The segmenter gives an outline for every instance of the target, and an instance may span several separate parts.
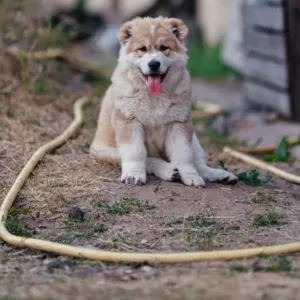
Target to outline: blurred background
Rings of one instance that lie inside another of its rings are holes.
[[[72,57],[71,61],[76,64],[78,73],[75,82],[67,83],[77,88],[92,77],[109,78],[117,60],[119,45],[117,38],[118,29],[122,23],[137,16],[161,16],[181,18],[189,27],[189,34],[187,42],[189,58],[188,69],[192,77],[193,97],[195,104],[205,102],[220,105],[225,113],[210,122],[210,126],[219,134],[231,134],[236,138],[251,144],[277,143],[284,135],[298,135],[299,127],[300,114],[298,84],[300,80],[297,69],[298,55],[295,39],[299,17],[299,9],[294,1],[268,0],[117,0],[106,1],[92,0],[29,0],[15,1],[1,0],[2,11],[1,24],[2,33],[1,42],[4,46],[17,50],[26,49],[30,51],[57,49],[66,49]],[[44,89],[43,84],[39,81],[40,89]]]
[[[232,67],[240,72],[242,65],[242,54],[240,50],[241,34],[241,29],[238,11],[241,1],[220,0],[189,0],[185,1],[171,0],[163,1],[151,0],[131,1],[127,0],[123,1],[71,0],[60,1],[52,0],[40,0],[41,17],[47,19],[51,26],[73,35],[77,40],[86,40],[84,44],[91,60],[95,55],[95,63],[101,65],[109,63],[114,64],[119,46],[116,36],[120,25],[124,22],[138,16],[164,16],[181,18],[188,26],[190,30],[188,40],[190,51],[190,61],[189,68],[192,75],[199,76],[209,80],[221,79],[229,75],[237,75],[228,67]],[[221,45],[225,36],[225,43]]]

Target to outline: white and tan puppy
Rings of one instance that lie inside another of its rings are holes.
[[[184,42],[189,29],[179,19],[169,18],[146,18],[136,18],[124,24],[120,29],[119,38],[121,45],[118,64],[112,76],[112,83],[108,89],[102,103],[96,134],[90,149],[91,153],[106,161],[121,161],[122,172],[121,179],[123,183],[139,185],[146,183],[146,174],[152,174],[163,180],[172,181],[180,179],[185,185],[198,187],[205,186],[205,181],[216,181],[230,183],[235,183],[238,179],[232,174],[220,169],[214,169],[207,166],[204,159],[203,151],[193,130],[191,119],[191,91],[190,78],[186,69],[187,59],[186,49]]]

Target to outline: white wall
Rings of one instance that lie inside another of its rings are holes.
[[[228,14],[229,0],[197,0],[197,10],[198,22],[201,27],[202,31],[203,31],[204,37],[207,43],[212,46],[217,44],[222,38],[224,36],[228,20]]]

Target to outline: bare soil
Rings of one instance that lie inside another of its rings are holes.
[[[88,155],[88,149],[95,132],[100,100],[106,84],[99,81],[96,96],[85,112],[85,123],[80,132],[59,149],[45,157],[31,176],[18,196],[9,217],[8,229],[17,235],[28,236],[69,244],[114,251],[143,252],[162,252],[229,249],[269,245],[300,240],[299,211],[300,187],[276,178],[265,184],[253,186],[240,182],[234,186],[210,184],[204,189],[187,187],[179,183],[166,183],[150,177],[147,185],[140,187],[125,186],[119,182],[120,171],[117,166],[107,165]],[[144,264],[115,264],[68,258],[33,250],[12,247],[0,241],[0,299],[213,299],[297,299],[300,294],[300,254],[266,257],[262,255],[254,259],[228,262],[183,264],[176,265]],[[36,76],[40,62],[26,62],[25,66],[3,53],[0,58],[0,199],[4,198],[19,172],[36,149],[62,132],[72,120],[74,100],[83,95],[95,95],[95,88],[86,83],[75,89],[80,74],[62,62],[46,62],[44,68],[46,83],[37,84]],[[230,170],[247,171],[251,168],[221,154],[220,149],[230,140],[209,135],[201,122],[195,125],[199,131],[209,164],[216,167],[221,159]],[[279,165],[284,169],[299,174],[299,160]],[[83,220],[69,218],[69,209],[77,206],[85,215]],[[24,81],[24,71],[30,81]]]

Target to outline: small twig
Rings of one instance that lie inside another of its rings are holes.
[[[135,250],[140,251],[143,250],[139,248],[134,246],[129,245],[124,243],[111,241],[110,240],[106,240],[99,238],[92,237],[92,239],[97,240],[97,241],[102,243],[105,244],[117,245],[127,250]]]
[[[193,119],[201,119],[210,118],[214,117],[223,113],[223,112],[222,108],[218,105],[210,103],[198,102],[195,105],[198,110],[192,111],[191,115]]]
[[[154,231],[176,231],[176,230],[180,231],[184,231],[199,232],[203,232],[203,230],[195,229],[196,228],[182,227],[168,227],[166,228],[155,228],[155,229],[153,228]],[[213,226],[207,226],[207,228],[208,228]]]
[[[225,147],[223,151],[228,154],[239,160],[240,160],[247,164],[252,166],[263,170],[273,174],[290,182],[297,183],[295,184],[300,184],[300,176],[297,176],[279,169],[279,168],[275,167],[264,162],[260,160],[243,153],[234,150],[228,147]]]
[[[0,94],[4,95],[8,95],[9,94],[15,89],[17,85],[16,83],[13,83],[1,89],[0,90]]]
[[[73,54],[63,49],[49,49],[45,51],[26,52],[22,52],[16,49],[6,49],[6,53],[7,53],[19,59],[22,57],[24,57],[28,59],[43,60],[52,59],[62,59],[68,62],[78,69],[91,72],[100,72],[99,68],[92,64],[80,59]],[[104,74],[102,74],[103,78],[106,77]]]
[[[245,146],[239,147],[238,146],[237,151],[247,154],[265,154],[274,152],[277,148],[279,146],[275,145],[267,145],[265,146]],[[300,136],[292,136],[294,137],[289,137],[287,140],[287,144],[290,146],[292,146],[298,143],[300,143]]]
[[[18,85],[18,81],[16,79],[10,78],[9,79],[11,82],[6,86],[0,89],[0,94],[6,95],[11,93]],[[8,80],[7,79],[5,75],[0,77],[4,77],[4,80]]]
[[[221,112],[221,111],[212,112],[200,111],[192,111],[191,115],[193,119],[203,119],[212,118],[222,113]]]

